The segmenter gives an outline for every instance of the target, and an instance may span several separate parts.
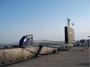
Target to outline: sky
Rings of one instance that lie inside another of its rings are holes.
[[[20,38],[24,35],[31,34],[33,34],[34,40],[51,40],[60,41],[64,41],[64,26],[67,25],[67,21],[66,18],[70,18],[72,23],[74,23],[73,29],[74,27],[75,31],[75,38],[76,40],[83,39],[87,39],[90,34],[90,4],[90,0],[0,0],[0,43],[14,42],[18,42]]]

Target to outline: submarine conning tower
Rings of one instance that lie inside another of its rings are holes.
[[[33,35],[32,34],[30,35],[26,35],[21,38],[19,42],[19,47],[23,47],[30,46],[33,44]]]
[[[75,42],[75,38],[74,34],[73,23],[71,27],[70,19],[68,17],[67,22],[67,26],[64,27],[65,35],[65,44],[73,44]]]

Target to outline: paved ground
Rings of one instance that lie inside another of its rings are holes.
[[[90,66],[90,62],[88,61],[90,61],[89,57],[90,53],[90,48],[87,49],[86,47],[83,52],[82,48],[74,48],[69,51],[59,51],[58,53],[49,55],[41,56],[37,58],[35,58],[30,60],[15,64],[7,66],[5,67],[90,67],[89,64]]]

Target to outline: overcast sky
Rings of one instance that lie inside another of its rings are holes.
[[[40,40],[38,39],[49,40],[53,40],[60,41],[64,40],[64,27],[67,23],[66,17],[69,17],[74,24],[75,34],[75,39],[78,40],[76,39],[89,38],[86,36],[90,35],[90,4],[90,0],[0,0],[0,43],[11,42],[18,42],[20,38],[24,35],[31,34],[33,34],[34,38],[34,40]]]

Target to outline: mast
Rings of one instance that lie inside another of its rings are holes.
[[[70,20],[71,19],[67,18],[67,26],[70,27]]]

